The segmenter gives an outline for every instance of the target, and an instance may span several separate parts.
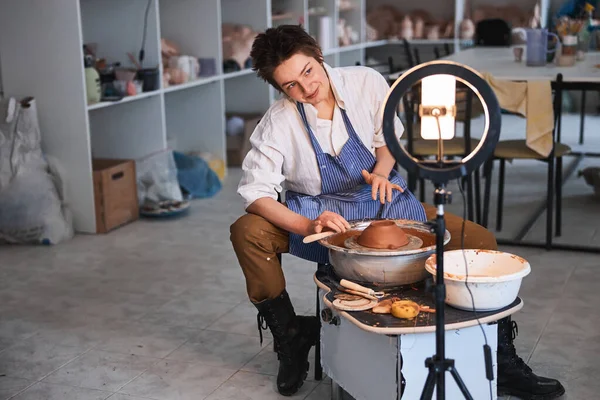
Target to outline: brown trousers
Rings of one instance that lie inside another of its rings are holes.
[[[230,228],[232,244],[245,277],[248,296],[252,302],[257,303],[263,300],[276,298],[285,289],[285,279],[277,254],[288,252],[289,236],[288,232],[275,226],[260,216],[253,214],[246,214],[238,219]],[[497,250],[495,235],[483,227],[468,220],[465,225],[464,246],[468,249],[480,249]],[[451,233],[451,241],[446,245],[445,250],[461,249],[461,232],[463,219],[450,213],[445,213],[446,229]],[[432,205],[424,204],[428,220],[435,218],[436,210]]]

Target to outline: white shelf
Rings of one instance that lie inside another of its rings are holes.
[[[175,92],[192,88],[204,85],[222,79],[222,75],[216,75],[209,77],[201,78],[182,84],[169,86],[163,89],[163,93],[168,93]]]
[[[256,76],[250,68],[223,74],[222,24],[228,23],[248,25],[257,32],[284,23],[298,23],[301,19],[310,34],[326,42],[322,45],[326,62],[334,67],[365,62],[366,56],[383,59],[402,50],[398,40],[366,41],[366,10],[385,3],[396,5],[404,13],[416,7],[394,0],[352,0],[352,10],[339,10],[339,0],[151,0],[147,23],[144,67],[159,67],[162,76],[161,38],[169,39],[178,45],[182,55],[216,60],[215,75],[110,102],[87,105],[82,44],[97,43],[97,55],[110,63],[120,62],[123,67],[131,66],[127,53],[138,54],[141,46],[147,0],[67,0],[37,1],[34,13],[30,3],[22,0],[2,0],[0,16],[0,65],[5,96],[36,97],[44,151],[57,159],[66,172],[69,204],[73,210],[75,229],[80,232],[96,232],[93,182],[91,165],[93,156],[121,157],[136,159],[166,148],[168,139],[175,143],[177,150],[208,152],[226,161],[225,113],[262,113],[277,99],[276,91]],[[467,0],[420,0],[418,8],[431,10],[436,18],[453,19],[456,29],[460,25]],[[337,23],[342,18],[359,33],[360,43],[338,47]],[[467,44],[471,42],[452,38],[435,40],[411,40],[411,45]],[[315,14],[309,12],[309,5],[326,11]],[[284,18],[272,15],[274,10],[287,14]],[[320,24],[322,17],[329,17],[329,24]]]
[[[159,95],[162,92],[159,90],[154,90],[156,91],[144,92],[136,95],[123,97],[121,100],[107,101],[91,104],[86,107],[90,111],[99,109],[109,107],[117,106],[122,104],[131,102]]]
[[[247,68],[239,71],[226,73],[222,75],[223,80],[224,79],[230,79],[239,77],[253,74],[255,73],[251,68]]]
[[[407,40],[409,44],[420,45],[431,45],[450,44],[454,44],[456,41],[462,45],[471,45],[474,41],[471,39],[466,39],[444,38],[438,39],[413,39]],[[404,41],[397,39],[386,40],[384,44],[402,44]]]

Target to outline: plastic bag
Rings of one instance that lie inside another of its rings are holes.
[[[73,236],[72,217],[69,209],[59,198],[51,173],[42,174],[39,170],[31,170],[22,168],[8,187],[0,193],[0,237],[2,241],[15,244],[19,243],[42,244],[56,244]]]
[[[41,150],[41,136],[38,122],[36,104],[32,98],[26,98],[20,102],[13,98],[0,100],[0,192],[9,185],[11,180],[15,177],[21,167],[26,165],[31,169],[38,168],[42,170],[47,166]]]
[[[174,152],[174,157],[175,163],[178,169],[178,179],[180,187],[193,198],[202,198],[211,197],[221,189],[221,181],[215,172],[211,169],[206,161],[199,157],[192,155],[188,155],[178,152]]]
[[[174,159],[172,150],[168,149],[152,154],[136,162],[136,168],[138,195],[138,199],[140,206],[151,205],[155,205],[165,201],[183,201],[183,196],[179,184],[177,176],[177,169]]]
[[[0,241],[9,243],[56,244],[73,236],[72,216],[65,200],[64,174],[55,160],[44,158],[41,149],[41,138],[35,101],[31,97],[19,102],[13,98],[6,100],[0,100]]]

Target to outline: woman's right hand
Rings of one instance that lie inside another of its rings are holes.
[[[310,221],[308,229],[308,235],[314,234],[329,230],[337,232],[344,232],[350,228],[350,224],[340,215],[329,211],[324,211],[319,217],[314,220]]]

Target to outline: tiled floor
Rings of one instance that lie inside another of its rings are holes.
[[[268,334],[261,349],[256,328],[256,311],[246,298],[244,280],[229,242],[228,227],[243,211],[235,192],[239,171],[233,170],[217,197],[195,202],[188,217],[165,221],[141,220],[107,235],[80,236],[54,247],[0,247],[0,400],[140,400],[145,399],[168,400],[264,400],[282,398],[276,394],[274,382],[278,364]],[[600,314],[595,307],[600,306],[600,261],[593,255],[514,247],[503,249],[523,256],[531,262],[534,271],[524,281],[521,293],[526,305],[516,316],[521,330],[516,342],[520,353],[537,372],[559,378],[568,389],[565,398],[586,400],[598,397],[600,368],[596,362],[600,348]],[[545,164],[516,162],[507,168],[505,227],[501,235],[510,236],[544,197]],[[564,241],[586,241],[599,243],[600,203],[592,201],[590,188],[573,176],[565,186]],[[299,313],[314,313],[313,265],[284,255],[284,266],[289,290]],[[295,398],[314,400],[330,399],[330,381],[307,381]],[[600,118],[588,118],[588,143],[600,143],[597,133]],[[504,131],[517,128],[523,122],[506,118]],[[463,205],[457,190],[451,210],[459,212]],[[578,126],[577,118],[567,118],[565,129]],[[544,230],[542,222],[533,228],[532,237]],[[566,141],[574,144],[575,128]]]

